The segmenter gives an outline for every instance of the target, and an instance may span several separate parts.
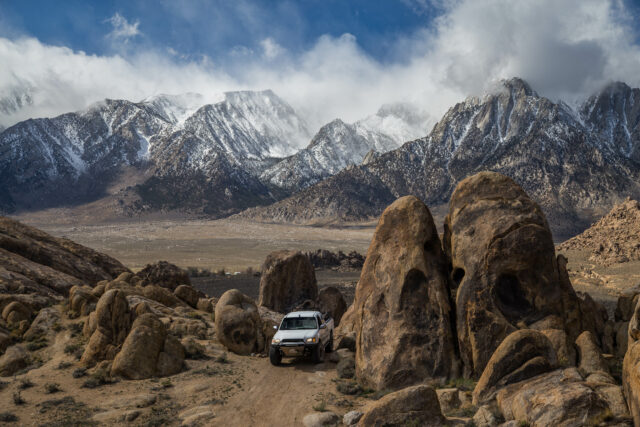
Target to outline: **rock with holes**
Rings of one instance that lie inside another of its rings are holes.
[[[447,264],[433,219],[427,207],[417,197],[407,196],[399,199],[385,209],[377,225],[356,290],[354,303],[356,330],[356,376],[361,383],[375,389],[399,388],[429,379],[448,377],[456,372],[456,357],[454,349],[454,338],[450,321],[451,308],[448,289]]]
[[[260,289],[258,305],[266,307],[278,312],[286,312],[298,304],[306,300],[315,300],[318,294],[315,270],[308,257],[301,252],[283,250],[273,252],[268,255],[262,267],[262,273],[260,283]]]
[[[216,305],[215,312],[215,324],[216,336],[221,343],[231,351],[235,353],[244,355],[256,352],[262,352],[264,349],[264,338],[262,334],[262,321],[257,306],[253,300],[236,289],[232,289],[225,292],[221,297]]]
[[[456,291],[456,319],[458,340],[465,376],[480,376],[490,357],[503,339],[517,329],[524,328],[550,315],[558,315],[562,320],[562,325],[572,342],[582,330],[588,329],[580,302],[569,281],[564,257],[556,257],[552,236],[544,215],[538,205],[529,198],[522,188],[509,178],[494,172],[481,172],[460,182],[451,197],[449,211],[445,223],[444,245],[452,263],[452,281]]]

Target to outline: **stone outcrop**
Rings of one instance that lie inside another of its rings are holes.
[[[628,332],[628,345],[623,361],[622,380],[624,392],[631,415],[636,425],[640,425],[640,329],[640,304],[637,304],[629,323]]]
[[[415,197],[409,196],[398,199],[384,211],[379,221],[371,243],[357,288],[353,306],[356,332],[356,375],[363,384],[377,389],[402,387],[431,378],[446,378],[456,372],[455,338],[452,332],[447,265],[435,225],[427,207]]]
[[[135,275],[141,280],[141,285],[152,284],[173,290],[174,290],[181,285],[192,285],[188,274],[185,270],[165,261],[160,261],[153,264],[149,264]]]
[[[406,388],[387,395],[366,407],[363,415],[357,425],[361,427],[386,426],[417,425],[428,427],[442,426],[446,424],[446,419],[442,414],[437,395],[433,388],[425,385],[420,385]]]
[[[339,326],[341,320],[347,308],[346,303],[342,294],[336,287],[327,287],[318,293],[317,304],[318,310],[323,313],[328,313],[334,320],[335,326]]]
[[[566,259],[556,257],[551,232],[542,211],[513,180],[497,173],[481,172],[460,182],[451,197],[449,211],[445,223],[444,245],[451,261],[451,276],[456,295],[456,313],[458,342],[465,376],[480,376],[492,354],[503,339],[517,329],[524,328],[550,315],[556,315],[563,320],[563,326],[571,341],[587,327],[580,301],[570,284],[566,268]]]
[[[54,237],[42,231],[5,217],[0,216],[0,277],[0,284],[10,291],[13,286],[19,287],[20,293],[33,293],[47,296],[54,299],[63,296],[67,296],[69,291],[74,285],[93,284],[101,280],[109,280],[128,269],[115,259],[66,239]]]
[[[29,365],[30,361],[29,355],[22,345],[15,345],[14,346],[8,347],[5,352],[0,358],[0,377],[6,377],[11,376],[20,370],[25,368]]]
[[[477,405],[486,403],[494,397],[496,390],[510,384],[515,383],[551,371],[557,367],[557,357],[550,341],[543,333],[529,329],[514,331],[503,340],[492,355],[473,392],[473,403]]]
[[[199,299],[204,295],[189,285],[181,285],[176,288],[174,292],[175,296],[183,301],[193,308],[197,308]]]
[[[83,331],[84,336],[89,338],[83,354],[81,358],[81,362],[89,366],[93,366],[100,361],[113,359],[120,349],[129,332],[131,324],[131,315],[128,303],[124,293],[116,289],[112,289],[104,293],[97,303],[96,310],[90,314],[85,323]]]
[[[69,297],[69,315],[72,317],[83,316],[87,315],[93,311],[99,298],[94,293],[92,288],[88,286],[75,286],[70,290]]]
[[[36,338],[39,336],[47,334],[53,331],[54,326],[61,320],[59,310],[54,307],[49,307],[41,310],[33,320],[28,330],[24,333],[23,338],[28,341]]]
[[[215,325],[216,335],[219,341],[232,352],[239,354],[249,354],[253,352],[262,352],[265,347],[264,338],[262,334],[262,321],[257,306],[253,300],[236,289],[232,289],[225,292],[216,304],[215,313]]]
[[[572,367],[562,370],[557,370],[506,386],[497,393],[497,405],[507,421],[512,420],[535,427],[550,426],[567,426],[588,425],[600,416],[610,409],[606,400],[595,390],[593,386],[584,382],[577,369]]]
[[[168,334],[164,325],[155,315],[147,313],[138,317],[133,323],[131,330],[123,344],[120,352],[115,356],[110,374],[128,379],[143,379],[155,376],[167,376],[181,372],[185,357],[184,347],[174,336]]]
[[[297,304],[307,300],[315,300],[318,295],[317,283],[314,269],[308,257],[299,251],[274,251],[267,256],[261,270],[260,290],[258,304],[278,312],[286,312]]]

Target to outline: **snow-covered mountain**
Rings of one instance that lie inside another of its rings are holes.
[[[598,134],[600,138],[610,149],[623,156],[640,163],[640,89],[630,88],[626,83],[617,82],[609,85],[599,93],[589,98],[580,108],[580,117],[588,129]]]
[[[263,172],[260,177],[264,181],[287,190],[299,190],[329,177],[348,166],[362,163],[367,155],[371,157],[378,153],[385,153],[399,147],[404,142],[426,135],[431,122],[428,116],[410,104],[384,105],[376,114],[348,125],[338,118],[321,128],[307,147],[277,163]]]
[[[66,114],[50,119],[31,119],[12,126],[0,134],[0,182],[9,195],[5,199],[3,209],[41,207],[64,203],[85,201],[103,195],[105,187],[125,166],[152,169],[151,175],[161,177],[164,184],[173,177],[182,180],[186,173],[201,173],[208,185],[215,185],[215,180],[205,179],[221,172],[210,165],[225,165],[228,171],[234,169],[226,181],[241,177],[238,187],[247,186],[247,174],[265,164],[270,166],[272,155],[293,154],[310,138],[305,123],[287,104],[270,91],[258,92],[226,92],[218,103],[198,106],[199,95],[159,96],[137,103],[121,100],[107,100],[94,104],[84,111]],[[267,195],[267,189],[254,177],[255,187]]]
[[[519,79],[504,81],[500,89],[480,98],[472,97],[452,107],[436,125],[428,136],[408,143],[360,166],[352,166],[325,180],[271,206],[250,211],[245,215],[261,219],[304,222],[332,219],[357,220],[378,215],[383,207],[401,195],[414,194],[433,206],[445,204],[457,182],[469,175],[484,170],[498,171],[514,178],[543,207],[557,232],[569,233],[587,226],[594,217],[607,211],[614,202],[627,195],[640,196],[640,165],[634,158],[628,143],[627,130],[632,137],[638,131],[632,113],[640,109],[640,99],[631,92],[613,102],[602,102],[611,97],[612,86],[608,87],[585,104],[581,111],[590,112],[581,116],[563,103],[555,103],[537,94],[527,83]],[[370,192],[366,198],[361,191]]]

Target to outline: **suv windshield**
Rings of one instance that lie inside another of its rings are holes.
[[[284,318],[280,328],[282,330],[294,330],[313,329],[317,329],[318,326],[315,318],[311,317],[299,317],[295,318]]]

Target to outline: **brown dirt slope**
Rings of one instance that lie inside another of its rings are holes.
[[[617,205],[605,216],[581,234],[566,241],[558,246],[558,250],[588,250],[591,254],[589,260],[597,264],[604,265],[640,260],[640,205],[638,201],[628,198],[622,203]]]

